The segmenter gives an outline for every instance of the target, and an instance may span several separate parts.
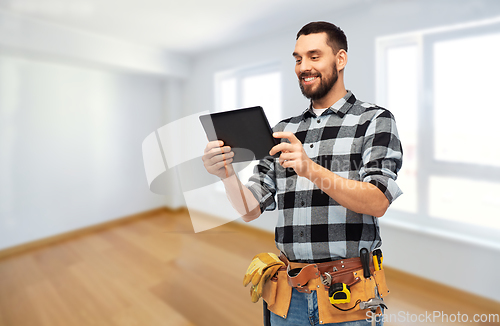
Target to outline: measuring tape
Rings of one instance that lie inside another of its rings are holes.
[[[348,285],[344,283],[334,283],[329,289],[329,299],[331,304],[336,304],[349,303],[351,299],[351,294],[350,289]]]

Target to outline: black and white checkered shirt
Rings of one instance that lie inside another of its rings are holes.
[[[343,258],[358,257],[361,248],[373,250],[381,246],[381,241],[377,217],[356,213],[343,207],[306,178],[297,176],[293,169],[281,167],[277,159],[270,158],[259,161],[247,186],[260,203],[261,211],[276,209],[276,197],[279,216],[275,232],[276,245],[290,260],[304,262],[318,262]],[[279,122],[272,130],[293,132],[302,143],[306,153],[312,160],[342,177],[374,184],[382,191],[391,203],[402,193],[395,181],[402,162],[402,149],[393,115],[388,110],[369,103],[358,101],[349,90],[348,93],[318,117],[314,113],[311,106],[300,115]]]

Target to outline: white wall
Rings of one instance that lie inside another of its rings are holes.
[[[121,217],[164,205],[164,199],[149,192],[144,176],[141,148],[143,137],[163,123],[163,80],[140,76],[136,76],[50,62],[2,55],[0,61],[0,249],[112,219]]]
[[[168,124],[180,119],[184,116],[184,107],[182,97],[184,85],[184,81],[176,78],[176,79],[171,78],[165,82],[165,103],[164,108],[165,116],[164,123]],[[166,174],[165,179],[170,181],[165,194],[166,205],[171,208],[175,209],[186,206],[184,198],[181,190],[176,168],[168,169],[168,167],[164,173]]]
[[[352,90],[359,99],[370,102],[375,102],[375,38],[382,36],[483,19],[500,15],[500,1],[442,1],[414,0],[412,1],[376,1],[357,8],[336,12],[326,12],[316,19],[331,21],[342,27],[348,36],[349,46],[349,61],[346,71],[346,87]],[[500,301],[500,283],[495,281],[494,271],[500,267],[499,257],[500,253],[499,246],[485,246],[477,239],[466,242],[454,240],[413,226],[409,227],[383,221],[397,220],[397,213],[389,213],[381,221],[386,263],[392,267]],[[291,55],[294,46],[296,31],[308,21],[297,22],[293,28],[276,35],[270,35],[200,55],[194,59],[192,76],[186,84],[185,94],[197,95],[187,98],[186,114],[214,108],[214,74],[219,71],[277,61],[281,63],[282,79],[283,110],[285,117],[298,114],[306,108],[307,102],[300,93],[293,70],[294,62]],[[213,214],[220,212],[217,208],[228,203],[223,196],[219,196],[217,202],[212,195],[200,199],[198,206]],[[277,212],[267,212],[252,224],[273,232]],[[478,258],[474,265],[463,266],[463,258],[471,259]],[[229,220],[237,216],[224,213]]]
[[[181,84],[189,70],[189,60],[184,57],[177,57],[163,50],[144,47],[15,16],[0,11],[0,250],[9,247],[163,206],[167,203],[179,206],[180,194],[166,202],[165,197],[150,192],[146,181],[142,156],[142,142],[147,135],[169,121],[174,105],[180,112],[180,90],[171,87]],[[176,178],[174,173],[170,178],[175,186]]]

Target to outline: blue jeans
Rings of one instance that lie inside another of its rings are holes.
[[[292,290],[292,296],[288,313],[287,318],[285,319],[271,312],[271,326],[303,326],[307,325],[318,326],[329,326],[333,325],[350,326],[371,326],[371,320],[367,319],[356,321],[336,323],[320,324],[318,312],[318,304],[316,291],[312,291],[311,293],[300,293],[294,287]],[[376,318],[377,326],[382,326],[383,323],[382,318]]]

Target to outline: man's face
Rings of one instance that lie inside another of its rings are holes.
[[[327,33],[318,33],[316,34],[302,35],[298,38],[293,55],[296,61],[295,71],[299,80],[299,86],[304,96],[312,100],[318,100],[326,96],[338,79],[338,74],[336,64],[336,58],[331,47],[327,43]]]

